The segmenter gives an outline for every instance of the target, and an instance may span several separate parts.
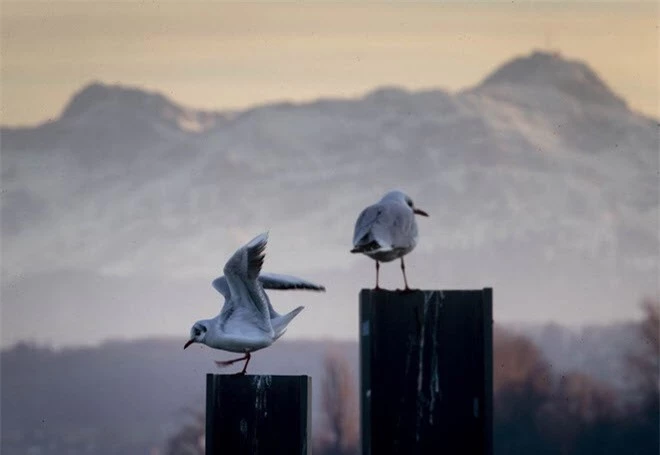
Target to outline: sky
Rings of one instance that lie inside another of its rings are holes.
[[[655,2],[548,2],[378,3],[356,2],[349,4],[315,2],[302,4],[194,2],[82,1],[31,1],[1,0],[1,124],[13,126],[40,123],[57,117],[73,94],[92,81],[129,85],[157,91],[186,106],[215,110],[238,109],[274,101],[303,101],[326,97],[355,97],[380,86],[400,86],[411,89],[442,88],[455,91],[477,84],[485,75],[508,59],[539,49],[560,51],[565,57],[585,60],[634,109],[658,118],[658,8]]]

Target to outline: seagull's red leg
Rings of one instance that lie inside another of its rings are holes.
[[[251,358],[251,354],[248,352],[245,357],[246,357],[246,361],[242,370],[240,373],[241,374],[246,374],[246,370],[249,362]]]
[[[403,256],[401,258],[401,268],[403,275],[404,280],[405,288],[406,291],[410,290],[409,286],[408,285],[405,270],[405,266]]]
[[[379,286],[379,270],[380,266],[379,261],[376,261],[376,284],[375,288],[376,290],[380,289]]]
[[[246,355],[242,357],[237,358],[225,361],[215,361],[215,362],[217,366],[222,368],[223,367],[229,366],[237,362],[242,360],[246,360],[246,363],[243,370],[240,374],[245,374],[245,368],[246,368],[250,358],[250,353],[246,353]]]

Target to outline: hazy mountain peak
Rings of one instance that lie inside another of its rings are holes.
[[[67,109],[66,118],[41,127],[14,131],[2,130],[2,235],[3,315],[17,318],[2,330],[4,339],[33,336],[65,343],[108,336],[142,334],[141,315],[165,314],[155,330],[180,334],[180,320],[190,318],[190,309],[180,302],[195,299],[212,302],[207,285],[188,286],[186,280],[206,282],[222,255],[231,253],[239,240],[266,226],[280,233],[273,245],[272,270],[296,274],[329,273],[336,293],[326,298],[349,303],[359,283],[369,283],[373,269],[359,260],[346,257],[346,236],[361,208],[390,185],[403,186],[440,220],[427,225],[414,260],[418,285],[469,286],[492,284],[504,295],[500,319],[551,318],[559,321],[612,320],[630,314],[632,300],[657,288],[658,146],[657,123],[616,106],[593,104],[563,92],[562,82],[589,85],[581,79],[594,78],[594,94],[616,100],[589,69],[556,56],[538,53],[507,63],[474,93],[451,94],[437,89],[425,91],[385,88],[356,99],[271,104],[236,113],[207,134],[184,134],[178,114],[191,112],[190,120],[199,122],[196,112],[140,90],[93,83],[79,93]],[[325,313],[342,334],[324,327],[299,325],[303,332],[334,336],[355,335],[351,324],[344,324],[350,307]],[[103,316],[103,328],[88,324],[84,330],[48,323],[64,311],[89,320]],[[395,267],[390,267],[393,287],[401,285]],[[527,305],[532,291],[538,311]],[[174,117],[166,117],[161,107],[171,107]],[[131,306],[118,312],[120,301]],[[65,270],[66,280],[54,275]]]
[[[507,85],[541,87],[553,87],[568,95],[585,102],[602,105],[626,107],[625,101],[615,94],[589,66],[580,61],[566,59],[557,52],[536,51],[527,56],[516,58],[501,66],[488,76],[479,87],[483,89],[495,86]]]
[[[83,88],[73,96],[71,100],[62,113],[62,118],[67,118],[76,117],[87,112],[92,108],[107,103],[117,103],[127,107],[147,109],[155,110],[164,107],[168,105],[177,108],[165,98],[162,95],[151,93],[141,89],[124,87],[119,85],[109,85],[98,82],[93,82]]]
[[[215,125],[219,119],[223,117],[221,113],[207,112],[184,108],[171,101],[161,94],[137,88],[93,82],[86,86],[74,95],[62,114],[61,119],[67,119],[76,118],[90,113],[97,110],[105,112],[113,112],[119,115],[126,112],[140,113],[174,125],[183,130],[192,131],[202,131]]]

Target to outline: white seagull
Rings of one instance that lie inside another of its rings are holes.
[[[217,366],[227,366],[242,360],[246,361],[240,374],[245,374],[252,352],[269,346],[284,334],[288,323],[305,308],[301,306],[282,316],[275,311],[264,289],[302,289],[318,291],[325,291],[324,287],[299,278],[287,275],[260,273],[264,260],[268,234],[262,233],[235,252],[224,267],[224,275],[214,280],[211,285],[226,298],[220,314],[212,319],[197,321],[191,328],[189,341],[185,342],[184,349],[196,342],[216,349],[246,354],[242,357],[226,361],[216,361]]]
[[[355,224],[352,253],[362,253],[376,261],[376,285],[375,289],[379,289],[379,272],[380,262],[387,262],[400,258],[405,287],[405,291],[409,289],[405,272],[404,256],[413,250],[417,244],[418,232],[415,215],[429,216],[425,211],[416,208],[411,198],[401,191],[394,190],[385,194],[379,202],[364,209],[359,216]]]

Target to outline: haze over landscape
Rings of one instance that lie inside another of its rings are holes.
[[[139,89],[95,83],[77,93],[57,120],[35,127],[2,129],[3,345],[26,338],[58,345],[97,342],[107,338],[186,334],[188,321],[218,310],[219,298],[209,285],[236,247],[264,229],[272,232],[265,270],[302,275],[326,284],[326,295],[275,295],[275,301],[285,307],[308,304],[288,337],[356,337],[355,302],[358,289],[373,285],[373,262],[347,253],[356,214],[394,184],[406,190],[432,217],[420,221],[421,242],[408,261],[413,287],[440,288],[494,286],[497,299],[495,314],[497,322],[606,323],[634,318],[640,299],[657,293],[658,260],[657,121],[634,112],[586,64],[551,53],[536,52],[505,63],[475,87],[454,94],[439,89],[420,92],[382,88],[354,100],[325,99],[303,104],[279,103],[236,112],[198,111],[175,104],[162,95]],[[384,283],[391,288],[401,286],[398,267],[384,266]],[[78,321],[104,320],[101,326]]]
[[[405,190],[433,216],[420,224],[422,239],[410,262],[412,284],[423,287],[496,287],[496,319],[514,322],[606,323],[636,317],[635,304],[645,295],[657,295],[657,49],[657,6],[653,2],[507,5],[501,3],[458,5],[323,5],[153,4],[93,2],[4,2],[2,17],[2,235],[3,347],[25,338],[60,346],[113,338],[181,334],[181,321],[217,310],[218,298],[208,286],[235,247],[263,230],[272,230],[266,269],[309,276],[328,285],[328,294],[312,301],[318,320],[303,312],[298,329],[287,336],[355,337],[354,300],[358,289],[371,284],[373,271],[369,260],[346,254],[358,211],[394,186]],[[393,288],[400,285],[395,267],[384,267],[384,279]],[[284,296],[283,306],[308,303],[310,296]],[[75,323],[101,317],[103,328]],[[148,327],[138,321],[144,317],[159,318]],[[540,300],[530,305],[530,293]]]
[[[421,240],[405,261],[410,286],[423,289],[494,288],[496,388],[504,384],[553,384],[543,403],[569,402],[618,403],[621,422],[633,422],[630,356],[640,345],[640,325],[652,318],[639,307],[643,299],[658,303],[660,265],[657,5],[651,2],[437,5],[316,5],[147,4],[128,2],[2,2],[2,100],[0,173],[2,453],[162,453],[165,442],[190,418],[182,409],[202,409],[204,375],[229,354],[198,346],[182,352],[192,322],[217,314],[223,298],[210,286],[230,255],[246,241],[267,230],[271,233],[263,270],[297,275],[326,285],[327,293],[268,292],[280,312],[305,305],[281,341],[252,357],[250,373],[309,374],[314,377],[313,418],[315,438],[326,430],[320,388],[328,372],[323,360],[329,351],[345,359],[350,378],[357,384],[358,292],[375,284],[374,262],[350,252],[354,222],[361,209],[393,187],[406,191],[431,217],[418,220]],[[398,263],[381,266],[381,285],[392,290],[403,286]],[[496,402],[496,432],[504,426],[500,444],[528,430],[508,432]],[[651,409],[651,428],[657,429],[658,412]],[[525,423],[539,416],[514,412]],[[652,381],[657,394],[657,352]]]

